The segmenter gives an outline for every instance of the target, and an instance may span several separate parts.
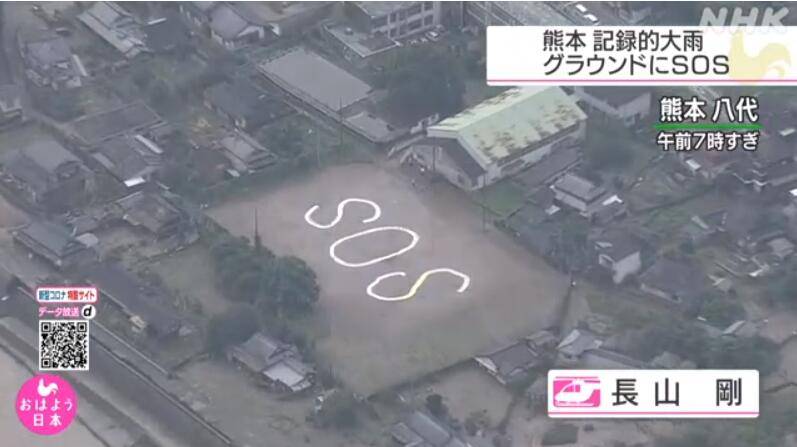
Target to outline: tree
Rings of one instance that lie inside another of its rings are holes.
[[[279,309],[292,313],[300,313],[308,311],[319,298],[319,288],[314,271],[301,259],[291,256],[276,258],[271,264],[269,271],[270,282],[267,286],[273,302]]]
[[[418,117],[427,116],[437,112],[443,115],[449,115],[461,110],[463,105],[464,81],[464,72],[461,61],[448,53],[416,48],[409,48],[397,56],[395,69],[389,71],[387,80],[388,102],[393,109],[409,116]]]
[[[253,308],[247,305],[238,305],[219,315],[212,317],[208,324],[206,343],[207,347],[210,352],[218,354],[228,347],[243,342],[252,336],[259,328],[259,324]]]
[[[704,366],[719,369],[757,369],[763,377],[776,370],[779,362],[779,347],[773,342],[759,336],[750,337],[734,338],[727,339],[723,338],[713,341],[708,352],[708,358]]]
[[[773,302],[783,304],[789,307],[797,308],[797,275],[788,274],[770,284],[767,290],[767,295]]]
[[[441,418],[445,417],[448,413],[448,409],[443,401],[443,397],[439,394],[435,393],[427,396],[425,400],[426,407],[431,414],[436,417]]]
[[[357,402],[351,393],[338,390],[332,394],[324,401],[322,409],[318,412],[318,418],[321,426],[325,427],[332,426],[339,429],[354,427],[357,423],[357,417],[356,410]]]
[[[267,136],[270,142],[269,147],[273,149],[277,154],[283,157],[295,157],[301,154],[302,150],[303,134],[300,128],[294,124],[287,124],[286,126],[275,129],[269,132]]]
[[[703,301],[699,315],[707,319],[712,324],[723,327],[727,326],[745,317],[745,311],[743,306],[736,300],[732,298],[712,295],[708,297]]]
[[[627,144],[633,137],[629,134],[628,130],[616,123],[611,123],[601,122],[600,125],[592,123],[588,126],[587,132],[589,136],[585,146],[585,155],[588,169],[593,170],[597,170],[615,167],[623,167],[629,164],[633,157],[633,154]]]

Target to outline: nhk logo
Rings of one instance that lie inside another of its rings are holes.
[[[769,7],[765,8],[759,24],[759,8],[755,7],[750,8],[746,14],[742,8],[738,7],[734,8],[732,17],[729,18],[729,7],[714,8],[706,7],[703,11],[700,23],[700,26],[775,26],[784,27],[782,21],[789,13],[789,9],[785,7],[781,7],[777,11],[773,8]]]

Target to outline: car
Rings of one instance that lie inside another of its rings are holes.
[[[588,13],[589,11],[585,6],[579,3],[575,3],[577,4],[574,4],[574,8],[580,13],[583,15]]]
[[[593,25],[598,25],[600,22],[598,18],[594,15],[590,13],[586,14],[585,13],[583,17]]]
[[[440,33],[436,31],[432,30],[427,32],[426,35],[431,41],[437,41],[440,37]]]

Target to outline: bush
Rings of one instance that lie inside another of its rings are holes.
[[[439,394],[435,394],[427,395],[425,403],[427,408],[432,415],[436,417],[441,418],[448,414],[448,409],[443,401],[443,397]]]
[[[578,427],[572,424],[568,424],[558,423],[544,433],[541,443],[544,446],[556,446],[560,445],[573,444],[578,441]]]
[[[357,417],[356,410],[357,402],[351,393],[341,391],[337,391],[327,398],[318,414],[318,418],[321,426],[326,427],[330,426],[340,429],[354,427],[357,423]]]
[[[255,311],[251,306],[245,305],[240,305],[230,309],[225,313],[212,317],[208,324],[206,343],[207,348],[211,353],[218,354],[224,351],[227,347],[241,343],[250,338],[259,328],[259,323]]]

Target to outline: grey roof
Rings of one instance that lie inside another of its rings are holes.
[[[82,166],[79,159],[52,138],[35,140],[22,148],[5,156],[2,162],[3,170],[19,179],[35,191],[39,193],[44,193],[57,182],[56,176],[60,169],[69,166]]]
[[[624,369],[629,368],[642,369],[648,366],[645,362],[628,356],[618,352],[600,348],[585,351],[581,359],[585,368],[596,369]]]
[[[49,66],[65,62],[71,63],[72,52],[69,46],[65,40],[59,36],[46,34],[40,37],[30,40],[25,43],[29,60],[32,60],[36,65]]]
[[[138,132],[161,123],[161,118],[143,102],[135,102],[117,108],[81,118],[71,123],[77,133],[87,144],[94,145],[114,136],[127,132]]]
[[[444,151],[457,165],[473,182],[486,172],[482,167],[461,145],[456,139],[428,137],[417,143],[420,145],[425,145],[442,147]]]
[[[102,143],[93,157],[99,162],[119,180],[124,181],[137,177],[144,177],[154,172],[159,164],[159,155],[153,152],[147,153],[149,149],[132,135],[120,135]]]
[[[395,425],[391,431],[392,436],[404,446],[421,447],[466,447],[465,443],[457,437],[441,422],[427,414],[419,411],[414,411],[406,420]]]
[[[22,90],[15,84],[0,85],[0,112],[10,111],[22,108]]]
[[[643,87],[631,86],[583,86],[582,89],[588,94],[604,101],[614,107],[618,107],[628,103],[638,98],[643,95],[650,93],[651,89]]]
[[[528,188],[533,189],[547,182],[552,178],[560,174],[580,161],[581,157],[581,148],[577,146],[570,146],[553,149],[551,153],[535,164],[513,177],[517,181],[521,183]]]
[[[159,233],[165,228],[180,221],[183,215],[179,209],[160,194],[143,191],[139,191],[118,200],[116,204],[121,207],[124,212],[123,219],[132,225],[140,225],[154,233]]]
[[[19,235],[26,237],[42,246],[48,251],[58,256],[62,256],[79,251],[86,248],[83,244],[75,239],[71,234],[67,228],[55,223],[46,221],[34,221],[18,231]]]
[[[274,356],[280,352],[290,348],[290,346],[266,335],[259,331],[253,335],[247,340],[241,344],[231,349],[231,355],[237,360],[244,364],[253,371],[260,372],[269,366]]]
[[[208,88],[205,94],[206,99],[212,106],[237,119],[242,118],[247,120],[249,127],[267,123],[292,113],[292,109],[280,99],[259,88],[247,79],[237,77],[228,82],[224,82]]]
[[[494,1],[492,6],[496,6],[500,8],[515,20],[519,25],[534,25],[538,26],[551,25],[571,25],[572,21],[544,2],[524,1]]]
[[[239,159],[247,162],[264,156],[273,156],[273,154],[266,148],[247,134],[239,131],[235,131],[225,136],[219,141],[220,145]]]
[[[236,10],[229,5],[223,4],[212,10],[210,14],[210,20],[209,25],[213,32],[217,34],[226,40],[231,40],[235,38],[251,24],[251,23]]]
[[[604,188],[596,185],[584,178],[572,173],[567,173],[554,183],[554,187],[558,190],[565,192],[582,200],[589,202],[601,196],[606,192]]]
[[[675,296],[682,298],[687,298],[700,295],[708,285],[706,277],[699,266],[687,260],[674,260],[666,258],[662,258],[642,274],[640,278],[641,283]]]
[[[528,342],[523,339],[517,342],[490,353],[475,358],[482,361],[488,360],[495,366],[497,374],[503,379],[508,382],[522,376],[530,369],[534,367],[538,364],[540,358],[540,354],[529,346]]]
[[[180,45],[188,42],[188,30],[182,21],[172,15],[170,15],[165,18],[148,24],[141,28],[146,37],[146,43],[148,48],[156,52],[170,51]]]
[[[181,325],[179,318],[176,313],[169,307],[167,293],[146,284],[136,275],[125,270],[119,264],[106,263],[96,263],[83,269],[83,275],[89,283],[99,288],[102,296],[111,300],[124,309],[127,313],[138,316],[143,319],[156,336],[162,336],[171,334],[177,331]]]
[[[400,10],[405,9],[420,2],[394,1],[358,1],[354,3],[364,12],[372,18],[378,18]]]
[[[601,235],[594,238],[594,242],[598,253],[602,253],[608,255],[613,261],[618,261],[641,250],[641,244],[635,236],[619,229],[614,229],[608,231]]]
[[[260,68],[269,78],[291,90],[304,99],[308,98],[336,112],[352,104],[360,101],[368,97],[371,90],[371,86],[334,64],[315,53],[304,48],[297,48],[276,58],[260,64]]]
[[[560,342],[556,349],[561,353],[568,356],[579,356],[586,351],[596,349],[600,347],[602,343],[592,332],[581,329],[574,329]]]

